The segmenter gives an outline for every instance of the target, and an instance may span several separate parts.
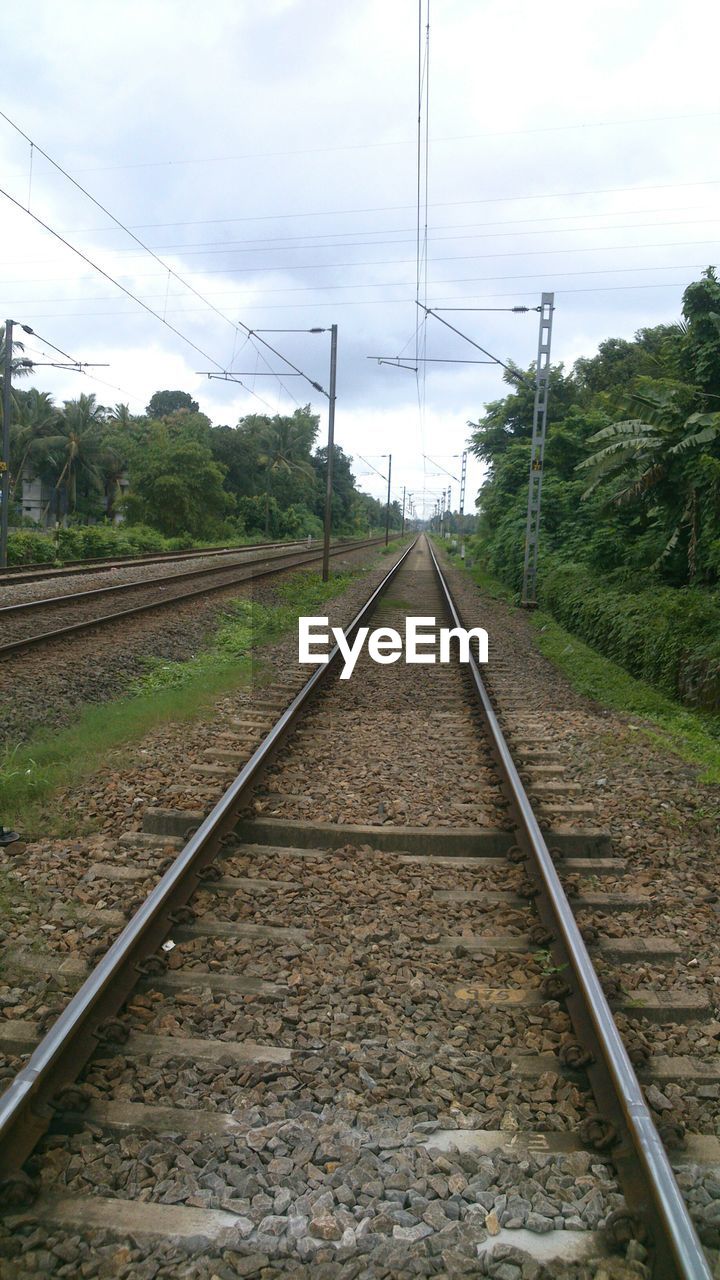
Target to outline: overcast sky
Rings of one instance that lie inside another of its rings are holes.
[[[339,325],[337,442],[354,457],[363,488],[380,496],[384,483],[359,460],[362,453],[381,472],[391,450],[396,493],[404,484],[429,506],[449,479],[421,457],[426,453],[455,474],[469,422],[506,389],[497,366],[427,363],[424,383],[411,372],[379,365],[367,356],[415,356],[418,18],[417,0],[204,0],[62,0],[36,0],[31,9],[3,7],[0,109],[202,296],[185,287],[34,151],[0,119],[0,186],[202,349],[200,354],[0,195],[2,314],[23,322],[78,359],[108,362],[97,374],[111,387],[74,373],[39,369],[34,382],[62,398],[93,390],[102,403],[127,402],[140,413],[156,388],[185,388],[216,423],[234,424],[244,412],[287,412],[310,399],[325,419],[325,404],[301,379],[258,376],[269,368],[232,322],[275,329]],[[556,291],[553,362],[592,354],[602,339],[678,318],[683,287],[720,256],[720,97],[707,52],[718,49],[720,10],[714,0],[553,0],[430,0],[427,278],[430,306],[536,306],[541,289]],[[535,356],[537,316],[483,312],[445,316],[494,354],[526,364]],[[265,336],[315,379],[327,386],[328,337],[280,333]],[[426,356],[468,361],[480,355],[431,317],[426,330]],[[238,386],[205,379],[200,370],[236,369],[265,404]],[[471,462],[467,509],[472,509],[480,469]]]

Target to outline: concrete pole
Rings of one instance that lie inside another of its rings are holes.
[[[390,507],[391,479],[392,456],[390,453],[388,456],[388,486],[387,493],[386,516],[385,545],[387,546],[389,542]]]

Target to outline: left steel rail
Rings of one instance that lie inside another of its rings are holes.
[[[115,1016],[142,976],[142,965],[157,951],[197,889],[203,872],[218,855],[224,840],[233,832],[239,813],[265,769],[314,694],[336,668],[341,652],[336,644],[329,656],[328,663],[317,668],[277,721],[208,816],[189,837],[188,842],[36,1048],[0,1100],[0,1192],[3,1180],[11,1192],[13,1179],[51,1123],[53,1098],[64,1086],[73,1083],[103,1037],[102,1025]],[[414,539],[358,612],[344,633],[351,638],[373,610],[415,545]]]

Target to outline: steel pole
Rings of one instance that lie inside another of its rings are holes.
[[[467,451],[463,451],[461,462],[461,477],[459,507],[459,516],[461,547],[460,550],[461,559],[465,560],[465,540],[464,517],[464,510],[466,487]]]
[[[391,479],[392,456],[390,453],[388,456],[388,486],[387,493],[386,516],[385,545],[387,546],[389,542],[390,507]]]
[[[9,500],[10,476],[9,469],[10,455],[11,376],[12,370],[13,320],[8,319],[5,323],[5,346],[3,384],[3,420],[2,443],[2,464],[0,470],[1,511],[0,516],[0,567],[5,568],[7,564],[8,546]]]
[[[533,414],[524,560],[522,595],[521,600],[523,607],[534,609],[536,605],[536,588],[544,453],[547,424],[547,412],[550,372],[550,358],[554,301],[554,293],[544,291],[541,296],[540,317]]]
[[[337,344],[337,324],[332,324],[331,329],[331,349],[329,395],[328,434],[325,505],[324,520],[324,537],[322,575],[322,581],[328,581],[332,516],[332,491],[334,448],[334,437],[336,386]]]
[[[403,486],[403,495],[402,514],[401,537],[405,536],[404,535],[405,527],[405,517],[406,495],[406,486]]]

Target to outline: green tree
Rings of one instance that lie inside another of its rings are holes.
[[[149,402],[146,411],[147,417],[159,420],[179,411],[198,412],[199,404],[186,392],[179,390],[162,390],[154,393]]]
[[[686,323],[682,342],[685,377],[703,392],[705,396],[713,400],[720,400],[720,282],[713,267],[707,267],[700,281],[690,284],[683,294],[683,315]]]
[[[638,501],[649,504],[659,524],[669,525],[662,558],[669,556],[677,548],[684,531],[686,535],[687,577],[693,582],[697,571],[697,556],[700,528],[701,496],[705,475],[701,462],[704,455],[720,441],[720,412],[704,413],[690,411],[695,389],[683,385],[659,382],[646,384],[633,398],[643,411],[643,417],[627,419],[608,425],[590,437],[590,444],[599,446],[591,456],[578,464],[578,469],[590,478],[589,495],[601,484],[609,488],[609,501],[618,505]]]
[[[215,461],[209,447],[194,439],[172,436],[162,424],[156,427],[147,443],[134,451],[131,460],[131,485],[126,504],[129,519],[151,525],[170,537],[186,533],[196,537],[208,537],[219,531],[223,519],[233,508],[234,500],[223,487],[225,469]]]
[[[315,476],[310,459],[310,449],[318,429],[318,419],[309,413],[309,406],[304,410],[298,410],[290,417],[277,416],[267,420],[261,431],[258,461],[265,478],[266,523],[265,532],[270,533],[269,503],[278,480],[292,480],[296,488],[299,481],[305,484],[300,486],[310,496],[314,494]]]
[[[332,501],[332,530],[336,533],[351,532],[353,525],[353,508],[356,495],[355,480],[351,470],[352,460],[338,445],[334,445],[333,452]],[[325,500],[327,480],[327,445],[314,452],[313,463],[317,477],[317,497],[315,507],[315,513],[320,519],[324,519]]]
[[[62,413],[57,419],[55,432],[39,438],[36,442],[33,453],[33,466],[37,474],[54,485],[58,514],[63,501],[70,515],[77,511],[79,495],[98,498],[102,493],[103,487],[100,459],[102,427],[105,421],[105,411],[92,395],[82,395],[75,400],[66,401]]]
[[[50,394],[33,389],[16,392],[14,413],[10,428],[10,498],[13,499],[24,474],[32,476],[35,470],[35,461],[42,458],[45,438],[57,433],[59,414]]]

